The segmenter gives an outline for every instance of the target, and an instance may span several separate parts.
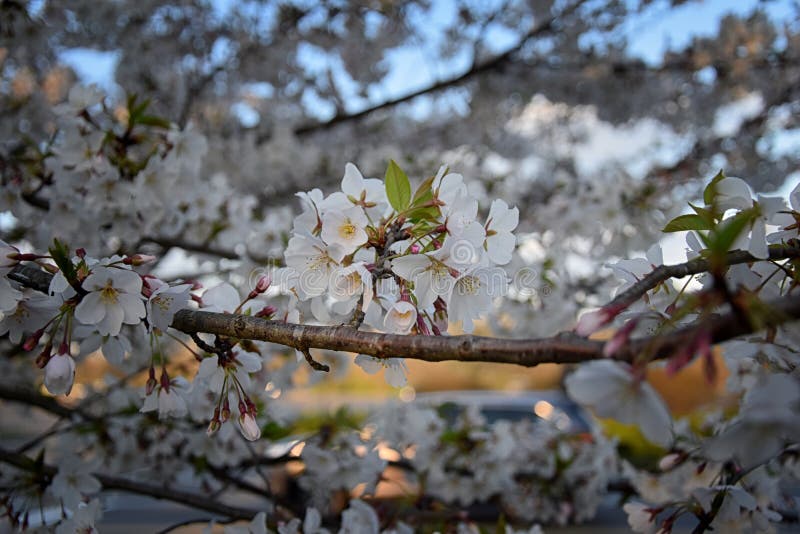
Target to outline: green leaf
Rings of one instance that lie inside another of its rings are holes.
[[[712,222],[714,221],[714,215],[713,210],[702,207],[696,206],[691,203],[688,204],[696,213],[702,217],[704,217],[707,221]]]
[[[697,214],[685,214],[677,217],[673,219],[661,230],[666,233],[695,230],[711,230],[714,226],[707,219]]]
[[[397,212],[401,212],[408,208],[411,198],[411,188],[409,179],[403,170],[392,160],[390,160],[385,176],[385,187],[388,199],[391,205]]]
[[[726,177],[721,169],[714,177],[704,190],[703,197],[705,203],[708,207],[713,204],[714,197],[716,196],[716,184],[720,181]]]
[[[169,129],[171,125],[170,121],[164,118],[152,115],[144,115],[139,117],[137,121],[139,125],[150,126],[165,129]]]
[[[722,222],[715,231],[709,247],[713,253],[718,255],[727,253],[734,242],[747,227],[758,215],[758,211],[753,209],[740,212],[734,216]]]
[[[70,283],[76,282],[77,276],[75,268],[72,262],[69,247],[65,244],[61,242],[56,238],[54,241],[53,246],[49,248],[49,252],[54,261],[65,277]]]
[[[427,207],[415,208],[409,211],[406,215],[409,221],[413,223],[420,221],[437,221],[441,214],[439,208],[435,206],[431,206]]]
[[[414,195],[411,204],[413,206],[419,206],[431,201],[433,197],[432,185],[435,177],[431,176],[421,183]]]

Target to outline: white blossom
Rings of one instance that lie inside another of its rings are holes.
[[[96,266],[84,281],[83,286],[89,293],[83,297],[75,310],[75,318],[87,325],[95,325],[101,335],[118,335],[123,324],[137,324],[146,314],[145,308],[141,295],[142,282],[139,275],[130,270]]]
[[[44,369],[44,383],[49,392],[53,395],[69,395],[73,386],[75,375],[75,360],[68,354],[54,354],[49,360]]]
[[[583,365],[566,379],[567,392],[576,402],[592,408],[599,417],[609,417],[624,423],[637,425],[647,439],[656,444],[666,447],[672,442],[671,417],[662,399],[648,383],[635,377],[628,366],[608,361],[594,361]]]
[[[511,261],[513,252],[516,245],[516,238],[513,233],[519,222],[519,208],[509,208],[506,202],[500,199],[496,199],[492,202],[486,224],[486,235],[485,246],[489,259],[496,264],[501,265],[507,264]]]

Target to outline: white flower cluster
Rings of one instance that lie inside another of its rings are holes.
[[[501,200],[494,201],[484,222],[478,221],[478,200],[470,195],[462,177],[442,167],[436,175],[422,182],[413,194],[409,179],[395,163],[391,161],[384,181],[364,178],[355,165],[347,164],[340,190],[325,197],[319,189],[299,194],[304,210],[295,220],[285,256],[288,270],[286,287],[296,298],[297,313],[291,317],[325,324],[362,323],[376,330],[399,334],[440,334],[448,330],[448,322],[459,323],[464,331],[472,332],[475,321],[490,311],[494,298],[505,295],[509,278],[501,266],[510,262],[516,242],[513,232],[518,223],[519,212]],[[404,378],[402,371],[386,377],[394,385],[402,385]],[[374,365],[398,367],[392,360],[381,360]],[[373,372],[367,357],[359,359]]]
[[[448,503],[465,506],[498,498],[505,514],[518,520],[563,524],[581,522],[591,519],[605,494],[608,481],[619,472],[614,442],[598,434],[579,435],[558,429],[553,421],[544,419],[511,421],[500,419],[490,424],[474,406],[468,407],[449,424],[431,407],[406,404],[388,406],[375,415],[375,438],[409,464],[427,493]]]
[[[716,531],[761,532],[772,530],[770,523],[781,519],[777,511],[785,501],[777,488],[781,466],[790,461],[800,437],[797,410],[800,400],[800,386],[795,371],[800,362],[796,328],[777,328],[768,336],[757,336],[724,344],[722,354],[729,374],[728,388],[743,395],[738,412],[732,418],[710,417],[700,433],[691,432],[684,421],[673,421],[662,397],[644,380],[645,357],[635,366],[608,361],[593,362],[582,366],[565,380],[569,395],[601,416],[636,425],[648,441],[673,452],[662,460],[663,474],[648,474],[629,467],[629,475],[643,501],[625,505],[630,525],[636,532],[655,533],[660,528],[668,530],[680,515],[690,511]],[[787,281],[787,272],[797,261],[757,261],[770,258],[770,245],[792,248],[800,243],[800,184],[790,193],[788,206],[784,199],[760,196],[754,198],[745,181],[718,174],[704,190],[704,207],[691,205],[695,213],[679,216],[666,226],[665,231],[686,231],[688,259],[707,259],[723,268],[694,276],[697,286],[687,292],[687,280],[675,287],[663,281],[633,305],[610,305],[582,316],[575,331],[586,336],[617,318],[624,321],[605,346],[607,356],[612,356],[636,336],[667,332],[714,311],[722,304],[734,307],[756,325],[771,314],[767,301],[796,294],[796,283]],[[702,361],[707,379],[713,383],[719,374],[717,359],[712,351],[711,330],[698,329],[692,340],[667,359],[666,370],[671,375],[697,359]],[[660,247],[653,246],[644,258],[620,261],[610,266],[622,283],[620,294],[641,280],[663,263]],[[747,250],[753,261],[724,265],[730,251]],[[713,296],[703,300],[695,295]]]

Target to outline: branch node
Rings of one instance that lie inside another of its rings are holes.
[[[330,367],[317,361],[311,356],[309,348],[298,348],[303,354],[307,362],[314,370],[319,371],[328,372],[330,371]]]

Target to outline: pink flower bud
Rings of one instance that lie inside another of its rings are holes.
[[[44,382],[46,387],[51,394],[56,395],[69,395],[74,382],[75,370],[75,363],[72,357],[67,354],[58,354],[50,359],[44,369],[45,373]]]
[[[135,254],[135,255],[127,257],[123,259],[123,263],[127,265],[138,266],[153,262],[157,259],[156,256],[151,255]]]
[[[415,244],[410,247],[410,252],[413,254],[418,254],[421,250],[421,248],[419,244]]]
[[[681,453],[672,453],[665,456],[659,461],[658,465],[660,470],[665,472],[671,470],[682,462],[685,457],[685,455]]]
[[[210,436],[217,432],[221,426],[221,422],[217,419],[213,419],[210,423],[207,429],[207,436]]]
[[[630,338],[630,336],[638,323],[638,318],[636,319],[632,319],[622,326],[604,346],[603,353],[605,357],[611,357],[623,347],[627,343]]]
[[[624,308],[623,307],[606,307],[584,314],[580,317],[577,325],[575,329],[576,334],[583,336],[588,336],[598,330],[612,321]]]
[[[267,305],[254,315],[257,317],[267,319],[272,319],[278,310],[273,306]]]
[[[230,417],[231,411],[230,412],[229,402],[227,398],[223,401],[223,403],[222,410],[220,414],[221,420],[222,422],[226,422]]]
[[[23,345],[23,350],[30,351],[34,349],[38,344],[45,330],[41,329],[35,332],[29,337],[26,340]]]
[[[247,409],[247,413],[255,417],[257,413],[257,409],[255,405],[250,399],[249,397],[244,399],[246,400],[245,401]]]
[[[427,325],[424,321],[423,317],[417,314],[416,322],[416,326],[419,334],[424,335],[431,335],[431,332]]]
[[[160,379],[160,383],[161,387],[164,391],[169,392],[169,390],[171,383],[168,375],[166,369],[163,369],[162,372]]]
[[[255,441],[259,439],[261,435],[260,429],[254,417],[250,413],[245,413],[240,416],[238,420],[242,435],[249,441]]]
[[[38,368],[43,369],[47,364],[50,361],[52,348],[52,343],[47,343],[45,347],[41,353],[36,357],[35,364]]]
[[[271,277],[268,275],[262,275],[257,282],[255,290],[259,292],[259,293],[263,293],[268,290],[271,284]]]

